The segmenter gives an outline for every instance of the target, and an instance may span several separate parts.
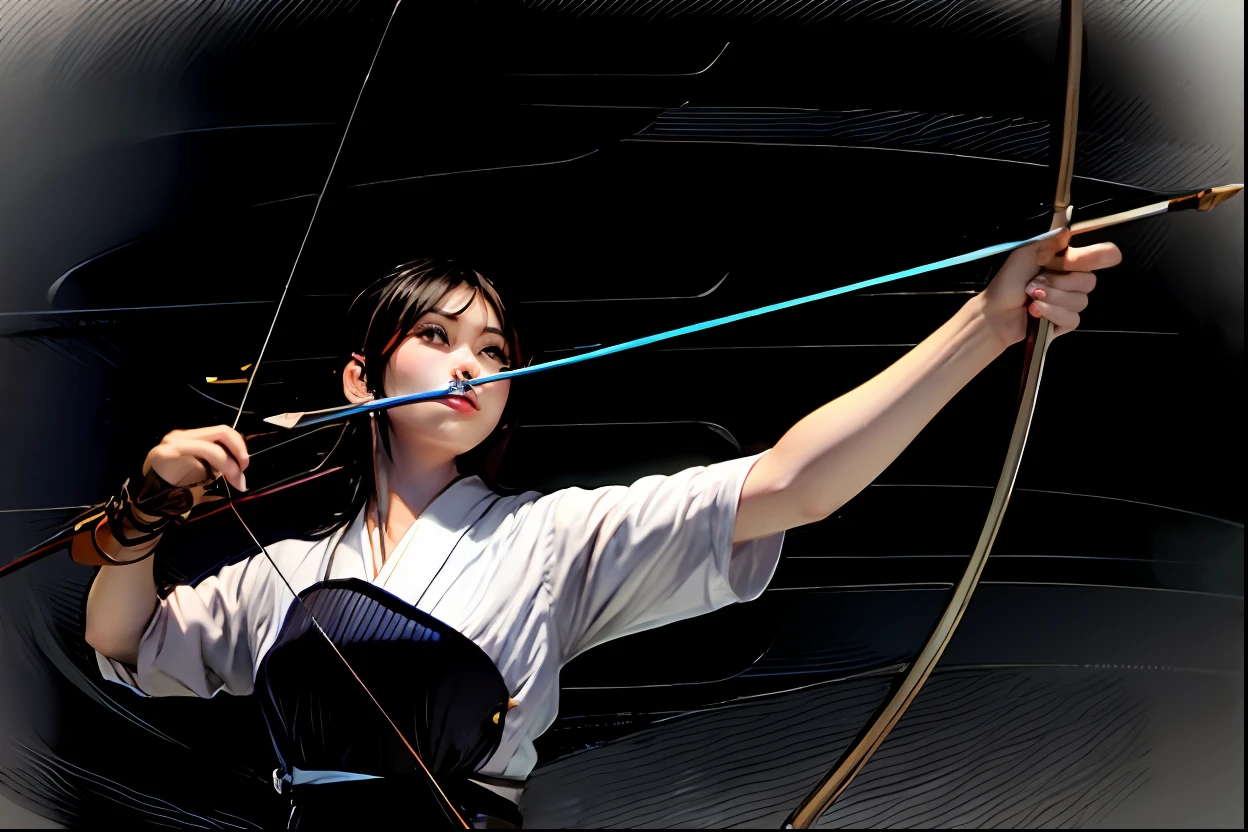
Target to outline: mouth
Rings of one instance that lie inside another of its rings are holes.
[[[460,412],[477,412],[480,408],[473,392],[469,391],[466,395],[452,394],[436,400],[444,405]]]

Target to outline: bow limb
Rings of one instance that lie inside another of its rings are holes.
[[[954,589],[949,602],[923,648],[901,678],[894,683],[888,698],[831,770],[788,817],[784,828],[811,828],[843,792],[889,735],[920,691],[950,641],[970,601],[1002,523],[1018,471],[1032,419],[1046,352],[1052,337],[1052,324],[1046,319],[1030,319],[1018,409],[1005,460],[981,534],[964,573]],[[1065,59],[1065,78],[1054,130],[1054,156],[1055,190],[1051,231],[1069,227],[1072,208],[1070,198],[1078,109],[1083,40],[1083,0],[1062,0],[1058,60]]]
[[[470,828],[440,785],[433,773],[419,754],[314,616],[309,606],[278,566],[275,560],[244,520],[237,507],[238,501],[227,483],[228,506],[253,542],[260,550],[296,602],[303,606],[316,630],[324,637],[332,650],[399,738],[440,799],[442,808],[449,819],[453,818],[464,829]],[[301,258],[334,175],[349,133],[371,74],[402,0],[395,0],[352,108],[323,186],[318,193],[316,204],[291,268],[269,328],[243,394],[233,424],[237,428],[249,394],[272,336]]]

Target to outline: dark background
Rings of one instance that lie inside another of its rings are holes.
[[[0,49],[0,91],[10,129],[0,136],[0,391],[4,401],[0,519],[9,563],[83,506],[104,499],[168,429],[232,421],[245,384],[207,383],[250,374],[288,278],[292,282],[239,427],[260,434],[266,414],[339,404],[343,308],[359,288],[401,261],[421,256],[464,256],[498,284],[538,361],[896,270],[1047,229],[1048,139],[1057,3],[784,4],[405,4],[394,19],[293,276],[291,270],[391,6],[381,3],[36,3],[0,11],[11,36]],[[1048,661],[1104,634],[1089,655],[1122,657],[1158,640],[1124,624],[1149,620],[1184,637],[1169,655],[1212,658],[1173,663],[1231,680],[1216,700],[1239,712],[1211,761],[1242,748],[1242,519],[1243,197],[1208,213],[1185,212],[1086,236],[1119,244],[1126,262],[1103,275],[1081,329],[1053,347],[1009,517],[985,574],[984,598],[1018,584],[1050,588],[965,625],[1004,634],[960,663]],[[829,521],[792,533],[772,590],[756,603],[605,647],[567,668],[561,721],[543,741],[544,764],[670,718],[750,695],[782,702],[792,680],[823,683],[905,662],[927,632],[977,536],[1008,438],[1022,353],[1015,348],[969,385],[874,485]],[[518,383],[526,411],[503,473],[508,485],[543,488],[613,482],[766,449],[801,415],[869,378],[940,324],[990,277],[997,260],[931,274]],[[244,702],[142,702],[98,682],[80,639],[80,601],[92,574],[58,554],[0,580],[4,731],[11,741],[0,780],[14,804],[69,824],[124,810],[128,819],[216,825],[267,804],[265,742]],[[1076,221],[1243,176],[1242,8],[1189,2],[1087,5],[1087,56],[1075,171]],[[161,569],[184,580],[248,550],[237,528],[207,524],[169,550]],[[1198,694],[1137,693],[1140,712],[1177,735]],[[1155,807],[1183,790],[1161,775],[1112,817],[1162,823]],[[1242,784],[1225,807],[1211,797],[1173,809],[1180,821],[1242,819]],[[271,456],[270,477],[315,465],[323,434]],[[1199,628],[1164,595],[1231,605]],[[1040,621],[1064,608],[1083,628],[1010,630],[1010,618]],[[767,805],[792,807],[821,770],[782,776],[791,792]],[[250,510],[258,525],[307,506],[311,498]],[[1072,583],[1111,594],[1062,595]]]

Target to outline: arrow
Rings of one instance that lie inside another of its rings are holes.
[[[311,411],[283,413],[265,418],[265,422],[287,429],[304,428],[361,414],[386,410],[397,406],[464,395],[470,387],[534,374],[572,365],[775,312],[913,276],[1002,254],[1047,238],[1057,233],[1056,229],[1022,241],[998,244],[916,267],[785,301],[709,320],[545,363],[503,372],[469,382],[455,381],[443,389],[388,397],[363,403]],[[1237,184],[1216,187],[1169,199],[1135,209],[1077,223],[1071,226],[1071,234],[1081,234],[1172,211],[1190,208],[1209,210],[1239,192],[1243,186]]]

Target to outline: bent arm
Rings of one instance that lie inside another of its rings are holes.
[[[803,418],[752,469],[743,486],[734,532],[734,542],[751,540],[826,518],[872,482],[908,445],[953,396],[1002,352],[1004,343],[984,315],[982,296],[976,296],[933,334],[876,377]]]
[[[131,666],[137,664],[140,641],[157,607],[159,600],[154,582],[154,558],[147,557],[139,562],[127,565],[103,565],[91,585],[87,600],[85,640],[94,649],[106,656]],[[158,544],[159,538],[140,547],[124,549],[114,540],[106,524],[97,534],[97,542],[109,556],[122,560],[142,557]],[[140,519],[150,522],[156,520],[140,514]]]
[[[87,602],[85,639],[90,646],[106,657],[130,666],[137,665],[141,641],[160,603],[154,584],[153,558],[147,557],[159,543],[160,536],[140,545],[124,547],[112,535],[106,523],[96,532],[89,529],[83,535],[95,535],[95,542],[109,557],[129,564],[102,566],[91,586]],[[153,472],[167,484],[190,489],[196,506],[205,500],[202,478],[206,468],[223,477],[240,490],[246,490],[245,470],[250,462],[244,438],[230,427],[218,425],[213,427],[168,433],[148,454],[143,465],[144,477]],[[147,514],[132,504],[131,509],[140,522],[151,524],[167,519]],[[140,532],[123,519],[122,535]]]
[[[104,677],[148,696],[196,696],[208,699],[223,691],[234,696],[252,693],[258,665],[275,638],[295,597],[273,565],[281,562],[292,584],[300,590],[318,580],[328,544],[293,540],[269,545],[273,561],[263,554],[247,556],[224,567],[193,585],[179,584],[162,600],[155,601],[151,568],[146,561],[127,566],[103,567],[88,597],[88,642],[98,652],[97,662]]]

